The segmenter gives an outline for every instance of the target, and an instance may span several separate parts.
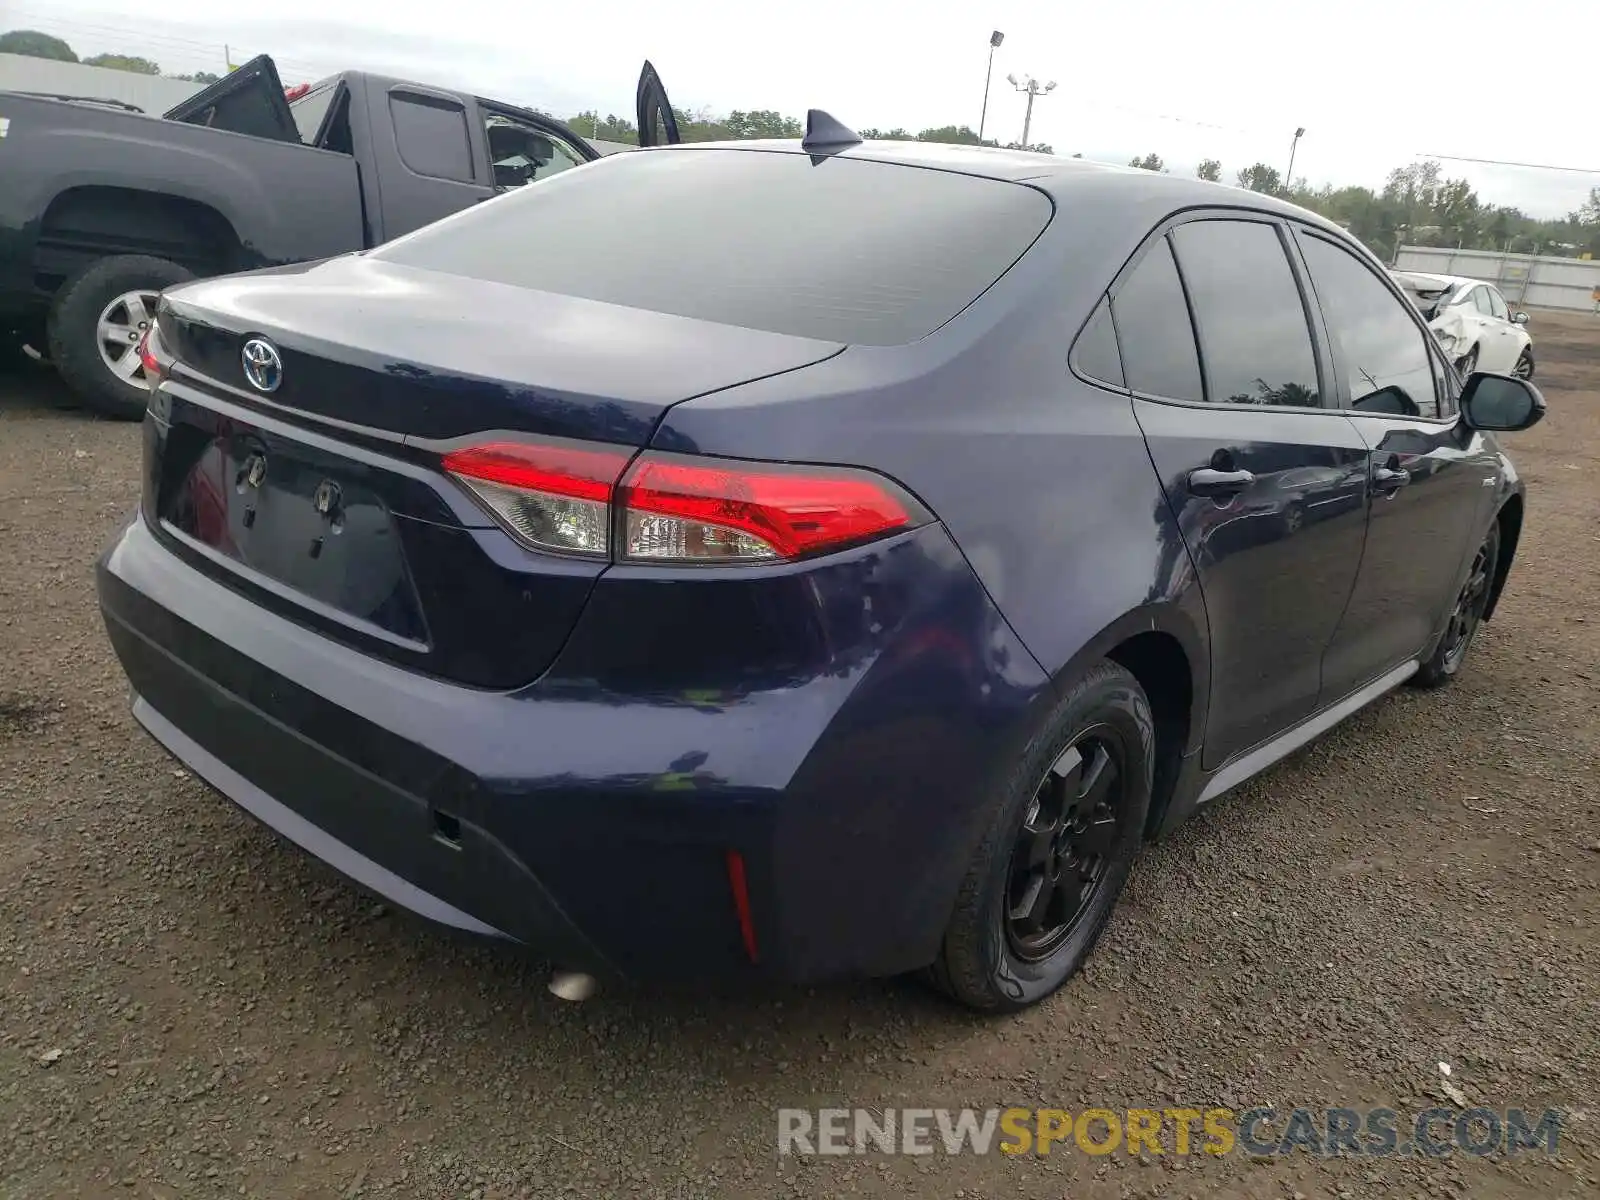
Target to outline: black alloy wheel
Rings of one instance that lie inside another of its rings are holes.
[[[1466,578],[1454,601],[1438,645],[1413,678],[1414,683],[1422,687],[1436,687],[1447,683],[1457,675],[1477,633],[1488,605],[1499,561],[1499,525],[1496,521],[1475,553]]]
[[[1155,758],[1155,731],[1148,699],[1136,678],[1117,663],[1102,659],[1064,689],[989,800],[989,821],[959,888],[937,958],[924,972],[925,979],[964,1007],[995,1014],[1029,1007],[1056,991],[1083,965],[1108,921],[1143,837],[1149,808]]]
[[[1117,742],[1096,726],[1067,747],[1038,786],[1016,839],[1007,886],[1007,938],[1014,953],[1023,961],[1038,962],[1048,957],[1067,937],[1090,906],[1121,833],[1119,817],[1127,812]]]

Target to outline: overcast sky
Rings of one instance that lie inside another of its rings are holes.
[[[110,50],[153,58],[169,73],[221,69],[225,42],[236,64],[255,53],[272,53],[287,84],[353,67],[375,68],[567,114],[592,107],[631,117],[638,68],[647,56],[655,63],[677,108],[716,110],[774,108],[795,116],[820,106],[851,125],[919,128],[979,121],[989,32],[1006,33],[995,60],[986,134],[1006,141],[1021,138],[1025,100],[1005,79],[1009,72],[1058,84],[1035,104],[1031,137],[1067,154],[1117,161],[1154,150],[1180,171],[1209,156],[1223,161],[1226,180],[1257,159],[1284,171],[1295,126],[1305,126],[1294,173],[1319,183],[1380,185],[1387,171],[1428,153],[1600,169],[1600,90],[1593,63],[1561,48],[1590,42],[1600,23],[1593,0],[1347,0],[1336,4],[1246,0],[1220,5],[1144,0],[1062,4],[1048,0],[917,0],[819,0],[769,7],[753,2],[615,0],[560,6],[489,0],[394,0],[347,8],[319,0],[170,0],[133,9],[99,0],[0,0],[0,27],[37,27],[66,38],[82,56]],[[1487,166],[1446,160],[1445,173],[1471,179],[1482,199],[1550,217],[1578,207],[1600,175]]]

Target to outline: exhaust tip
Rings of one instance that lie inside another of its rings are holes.
[[[567,971],[557,971],[552,977],[548,985],[549,992],[558,998],[574,1003],[586,1000],[593,996],[598,989],[598,982],[593,976],[583,972]]]

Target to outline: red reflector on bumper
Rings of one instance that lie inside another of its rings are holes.
[[[729,849],[726,853],[726,864],[733,901],[743,943],[748,957],[753,964],[759,961],[757,941],[749,898],[745,864],[741,854],[735,850]]]

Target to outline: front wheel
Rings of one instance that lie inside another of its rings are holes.
[[[1530,346],[1523,349],[1512,371],[1513,376],[1526,380],[1530,380],[1534,377],[1535,366],[1533,353]]]
[[[1142,836],[1149,807],[1154,759],[1154,729],[1148,700],[1135,678],[1116,663],[1102,660],[1073,685],[1027,748],[995,801],[993,818],[964,878],[938,959],[926,972],[931,983],[959,1003],[982,1012],[1004,1012],[1024,1009],[1056,991],[1081,967],[1106,924],[1127,877]]]
[[[1490,528],[1483,543],[1476,552],[1467,577],[1455,600],[1444,632],[1432,654],[1412,678],[1414,685],[1425,688],[1436,688],[1451,682],[1458,673],[1482,621],[1498,565],[1499,525],[1497,520]]]
[[[1464,380],[1476,371],[1478,359],[1478,349],[1475,345],[1463,356],[1457,360],[1457,369]]]
[[[139,340],[154,318],[157,299],[165,288],[194,279],[192,273],[176,263],[150,256],[114,256],[94,261],[64,283],[52,304],[48,325],[49,356],[67,383],[86,405],[106,416],[126,420],[141,420],[150,397],[137,350]]]

